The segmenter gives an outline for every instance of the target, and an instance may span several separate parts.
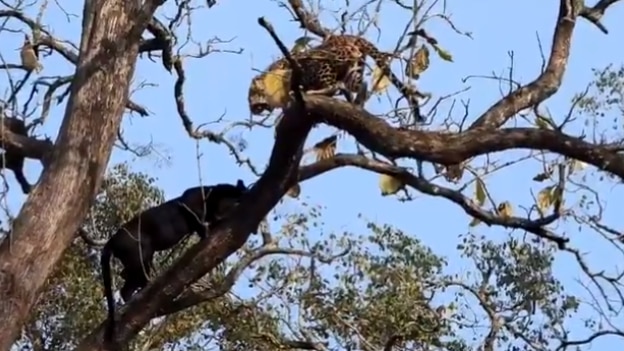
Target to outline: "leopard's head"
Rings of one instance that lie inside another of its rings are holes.
[[[288,105],[290,98],[290,85],[291,73],[290,69],[282,68],[276,68],[254,77],[251,82],[248,94],[248,102],[250,110],[253,115],[259,115],[266,111],[270,113],[276,108],[283,108]]]
[[[248,94],[248,103],[250,111],[252,115],[260,115],[266,111],[270,114],[273,110],[273,107],[268,104],[265,93],[265,89],[263,79],[263,75],[258,75],[252,79],[249,89]]]

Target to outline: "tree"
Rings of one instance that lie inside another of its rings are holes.
[[[120,129],[124,108],[147,116],[147,109],[134,102],[129,88],[140,53],[159,55],[162,66],[176,76],[174,95],[177,112],[189,137],[224,145],[237,162],[259,177],[235,211],[212,229],[209,240],[188,242],[160,260],[162,268],[154,280],[120,311],[118,340],[140,350],[169,344],[202,349],[198,336],[225,350],[308,349],[321,350],[468,349],[564,349],[581,346],[605,335],[624,335],[610,312],[622,307],[619,275],[590,265],[572,237],[559,233],[557,226],[572,220],[616,250],[622,250],[621,234],[602,215],[601,192],[578,181],[589,176],[605,184],[604,173],[620,181],[624,176],[624,162],[619,147],[621,137],[600,124],[593,140],[574,131],[578,124],[593,123],[611,109],[622,110],[623,70],[611,67],[597,71],[594,84],[572,100],[569,116],[550,116],[544,103],[561,88],[577,23],[585,19],[607,34],[601,18],[619,0],[601,0],[591,7],[578,1],[560,1],[549,53],[537,78],[523,85],[510,78],[493,77],[507,84],[509,92],[479,115],[466,104],[464,120],[440,117],[442,106],[462,93],[456,91],[436,100],[425,92],[435,124],[418,129],[392,105],[387,116],[375,116],[368,104],[362,107],[338,99],[301,94],[297,82],[304,67],[293,66],[290,83],[270,74],[264,84],[292,89],[281,118],[235,122],[219,132],[206,128],[194,128],[184,99],[187,60],[207,56],[221,41],[214,40],[193,54],[185,48],[199,10],[191,1],[167,3],[155,0],[136,2],[90,0],[84,2],[78,49],[60,39],[45,22],[46,1],[36,9],[23,2],[3,3],[0,18],[26,31],[20,65],[2,61],[1,68],[26,72],[21,79],[7,78],[8,96],[0,101],[5,170],[20,170],[22,157],[40,160],[44,170],[15,218],[9,218],[0,251],[0,316],[0,350],[23,345],[39,350],[73,347],[79,350],[114,350],[102,342],[103,326],[97,296],[80,297],[78,292],[97,287],[97,270],[88,259],[114,227],[141,209],[163,200],[148,178],[122,167],[102,183],[115,140],[129,150]],[[470,216],[458,250],[472,263],[470,276],[444,273],[445,259],[396,226],[366,220],[366,233],[352,231],[313,243],[304,233],[322,222],[323,211],[311,206],[280,215],[278,203],[287,194],[297,198],[305,181],[348,165],[380,174],[381,193],[412,201],[414,191],[447,200]],[[442,4],[426,1],[410,5],[395,1],[414,20],[396,44],[400,67],[413,82],[426,73],[431,60],[453,61],[452,49],[444,47],[429,29],[431,18],[440,18],[461,36]],[[554,259],[568,254],[588,280],[596,312],[585,324],[589,336],[571,336],[566,323],[575,318],[581,299],[566,292],[553,271]],[[530,201],[520,204],[493,190],[488,178],[503,168],[532,160],[542,169],[533,178],[541,187]],[[331,33],[328,5],[320,17],[299,0],[282,4],[306,32],[290,50],[305,51],[312,37],[326,40]],[[345,4],[336,27],[372,40],[382,7],[381,3]],[[243,126],[258,134],[262,126],[276,126],[267,168],[262,173],[244,153],[247,142],[233,140],[228,133]],[[67,95],[66,110],[55,143],[20,132],[16,122],[25,117],[28,128],[45,125],[53,97],[62,102]],[[76,66],[74,75],[36,79],[30,93],[24,89],[30,77],[48,69],[44,55],[60,56]],[[262,292],[251,298],[241,298],[229,293],[244,271],[251,272],[250,283]],[[281,38],[283,31],[264,17],[257,20],[283,56],[292,59]],[[312,141],[311,130],[320,124],[340,130],[319,142]],[[483,224],[510,233],[500,242],[481,234]],[[269,230],[254,238],[249,235],[269,213],[274,217]],[[382,95],[389,85],[374,68],[372,91]],[[476,329],[484,319],[487,331],[462,334],[464,328]],[[349,143],[347,134],[358,153],[335,152]],[[315,162],[301,162],[310,149],[316,156]],[[3,23],[0,34],[7,37],[13,31]],[[586,167],[591,165],[602,174],[594,177]],[[512,149],[522,149],[527,153],[517,158]],[[494,152],[502,152],[507,158],[493,159]],[[451,295],[438,302],[435,298],[450,291]],[[46,93],[40,98],[37,89],[46,86]],[[149,324],[156,317],[164,317],[164,322]],[[56,90],[69,84],[65,93]]]

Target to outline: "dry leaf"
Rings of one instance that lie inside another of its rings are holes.
[[[379,180],[379,187],[381,191],[381,195],[384,196],[392,195],[398,192],[402,188],[404,187],[404,183],[396,178],[386,174],[381,174]]]
[[[549,186],[543,189],[538,193],[537,200],[537,206],[539,211],[541,215],[543,215],[545,210],[550,206],[551,206],[553,202],[552,195],[552,188],[553,187]]]
[[[313,149],[316,155],[316,160],[319,161],[330,158],[332,158],[335,154],[337,143],[337,135],[333,135],[322,140],[314,145]]]
[[[28,38],[26,36],[23,45],[20,51],[21,64],[29,71],[41,72],[42,67],[38,60],[37,53],[35,49]]]
[[[551,177],[553,173],[553,169],[552,166],[548,166],[544,172],[542,173],[537,174],[532,180],[537,182],[541,182]]]
[[[382,70],[377,66],[374,67],[372,74],[372,85],[373,83],[372,91],[379,94],[384,92],[388,87],[391,83],[388,77],[382,74]]]
[[[429,51],[427,47],[423,44],[416,52],[413,58],[410,59],[406,67],[405,75],[413,79],[418,79],[421,73],[425,71],[429,66],[430,62],[429,57]]]
[[[549,174],[544,172],[545,173],[540,173],[533,177],[533,181],[540,182],[545,181],[543,180],[549,179],[550,175]]]
[[[513,216],[513,211],[512,204],[507,201],[503,201],[505,202],[500,203],[497,209],[501,217],[505,218],[509,218]]]

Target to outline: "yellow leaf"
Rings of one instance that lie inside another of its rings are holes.
[[[404,183],[397,179],[389,175],[381,174],[379,180],[379,187],[381,191],[381,195],[384,196],[392,195],[398,192],[402,188],[404,187]]]
[[[38,73],[42,67],[38,60],[37,53],[30,40],[26,37],[23,45],[20,51],[21,61],[21,65],[29,71],[34,71]]]
[[[410,59],[406,67],[406,71],[405,72],[407,76],[413,79],[418,79],[421,73],[425,71],[429,66],[430,62],[429,57],[429,51],[427,47],[423,44],[416,52],[413,58]]]
[[[474,227],[481,223],[480,219],[474,218],[473,219],[469,224],[470,227]]]
[[[475,190],[475,198],[480,207],[484,204],[486,198],[485,187],[483,181],[479,178],[476,179]]]
[[[548,186],[540,191],[538,194],[537,199],[537,205],[539,212],[543,215],[545,210],[550,206],[551,206],[553,201],[551,193],[552,189],[552,187]]]
[[[500,203],[498,207],[497,208],[498,211],[500,216],[504,218],[508,218],[513,216],[513,211],[512,204],[507,201],[503,201],[505,202]]]
[[[290,98],[290,80],[291,70],[277,69],[266,73],[262,79],[262,83],[264,87],[265,96],[268,104],[273,107],[283,107],[287,105]]]
[[[301,192],[301,189],[299,184],[296,184],[288,190],[286,194],[291,197],[294,198],[298,198]]]
[[[449,62],[453,62],[453,60],[452,55],[448,52],[442,49],[437,45],[432,45],[434,49],[440,58],[444,60]]]
[[[390,81],[388,77],[382,74],[382,70],[377,66],[373,69],[372,76],[372,85],[373,83],[372,91],[375,93],[382,93],[387,89],[391,82]]]
[[[315,152],[317,162],[325,159],[332,158],[335,154],[337,143],[337,135],[333,135],[324,139],[317,143],[312,147]]]

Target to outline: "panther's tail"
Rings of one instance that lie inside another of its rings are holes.
[[[103,283],[108,309],[108,316],[107,325],[105,333],[105,340],[110,342],[114,339],[115,325],[115,303],[112,289],[111,266],[111,258],[112,254],[110,245],[111,241],[108,241],[102,249],[101,258],[101,267]]]

